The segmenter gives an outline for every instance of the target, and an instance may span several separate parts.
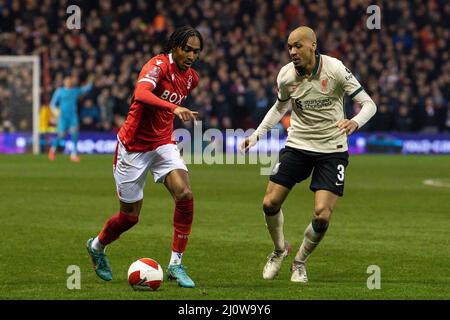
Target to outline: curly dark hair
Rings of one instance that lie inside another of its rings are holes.
[[[166,53],[170,53],[172,49],[176,48],[177,47],[184,47],[190,37],[194,36],[198,38],[200,42],[200,50],[204,49],[203,48],[203,39],[199,31],[194,28],[190,26],[184,26],[175,30],[171,35],[164,49],[165,54]]]

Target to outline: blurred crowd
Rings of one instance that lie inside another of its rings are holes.
[[[43,101],[49,102],[51,93],[62,84],[64,76],[71,75],[79,80],[81,86],[91,74],[95,76],[94,89],[79,101],[81,130],[115,131],[121,126],[127,114],[130,99],[139,71],[149,58],[161,52],[165,42],[175,28],[187,24],[197,28],[204,37],[205,47],[194,67],[200,75],[201,83],[184,105],[199,112],[205,128],[255,128],[276,99],[276,77],[279,69],[289,61],[286,43],[288,33],[299,25],[308,25],[317,32],[319,52],[339,58],[353,72],[377,104],[379,112],[363,130],[380,131],[448,132],[450,128],[450,1],[444,0],[375,1],[381,7],[381,29],[367,29],[366,21],[370,14],[365,11],[372,1],[362,0],[335,0],[331,1],[297,0],[250,0],[116,1],[112,0],[92,1],[67,1],[63,0],[19,1],[0,0],[0,55],[23,55],[36,54],[48,56],[48,63],[42,71],[50,74],[50,81],[44,82]],[[65,22],[70,15],[65,10],[71,3],[81,7],[81,30],[69,30]],[[359,106],[346,98],[345,108],[349,118],[359,111]],[[0,95],[8,94],[5,89],[0,89]],[[283,121],[286,127],[290,121]]]
[[[32,77],[30,77],[30,73],[32,70],[32,63],[14,63],[12,64],[0,62],[0,132],[6,131],[10,132],[17,131],[32,131]]]

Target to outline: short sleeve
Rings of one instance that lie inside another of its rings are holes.
[[[338,67],[336,71],[339,84],[341,85],[344,91],[349,97],[353,99],[359,92],[363,91],[363,88],[359,82],[356,78],[346,66],[341,62],[339,62]]]

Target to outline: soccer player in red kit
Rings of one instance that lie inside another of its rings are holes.
[[[176,29],[170,37],[164,53],[155,56],[146,63],[139,74],[127,119],[119,131],[117,148],[114,163],[114,176],[120,204],[120,211],[108,220],[98,236],[87,241],[87,248],[97,275],[106,282],[112,280],[112,272],[105,255],[105,247],[137,223],[143,201],[143,191],[147,174],[150,169],[156,183],[163,183],[173,197],[175,204],[173,220],[173,234],[172,253],[167,272],[170,279],[176,279],[180,287],[193,288],[195,284],[186,272],[186,267],[180,263],[188,241],[193,219],[194,203],[188,176],[188,170],[172,137],[174,115],[184,121],[196,120],[197,113],[182,106],[187,96],[197,85],[199,81],[198,74],[191,66],[198,58],[203,46],[201,34],[194,28],[187,26]]]

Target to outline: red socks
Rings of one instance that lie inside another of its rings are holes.
[[[188,200],[181,200],[175,201],[175,207],[173,223],[174,231],[173,237],[172,250],[179,253],[183,253],[187,245],[188,239],[191,229],[193,218],[193,199]]]
[[[106,223],[98,237],[101,244],[105,246],[109,244],[115,240],[119,238],[122,233],[128,230],[138,222],[139,216],[127,215],[121,212],[120,212],[110,218]]]
[[[181,200],[175,201],[175,208],[173,222],[174,232],[173,237],[172,250],[179,253],[183,253],[187,245],[188,239],[191,229],[193,218],[193,199],[188,200]],[[108,220],[100,233],[98,237],[100,243],[105,246],[118,239],[120,235],[135,225],[138,221],[139,217],[137,216],[129,215],[119,212]]]

